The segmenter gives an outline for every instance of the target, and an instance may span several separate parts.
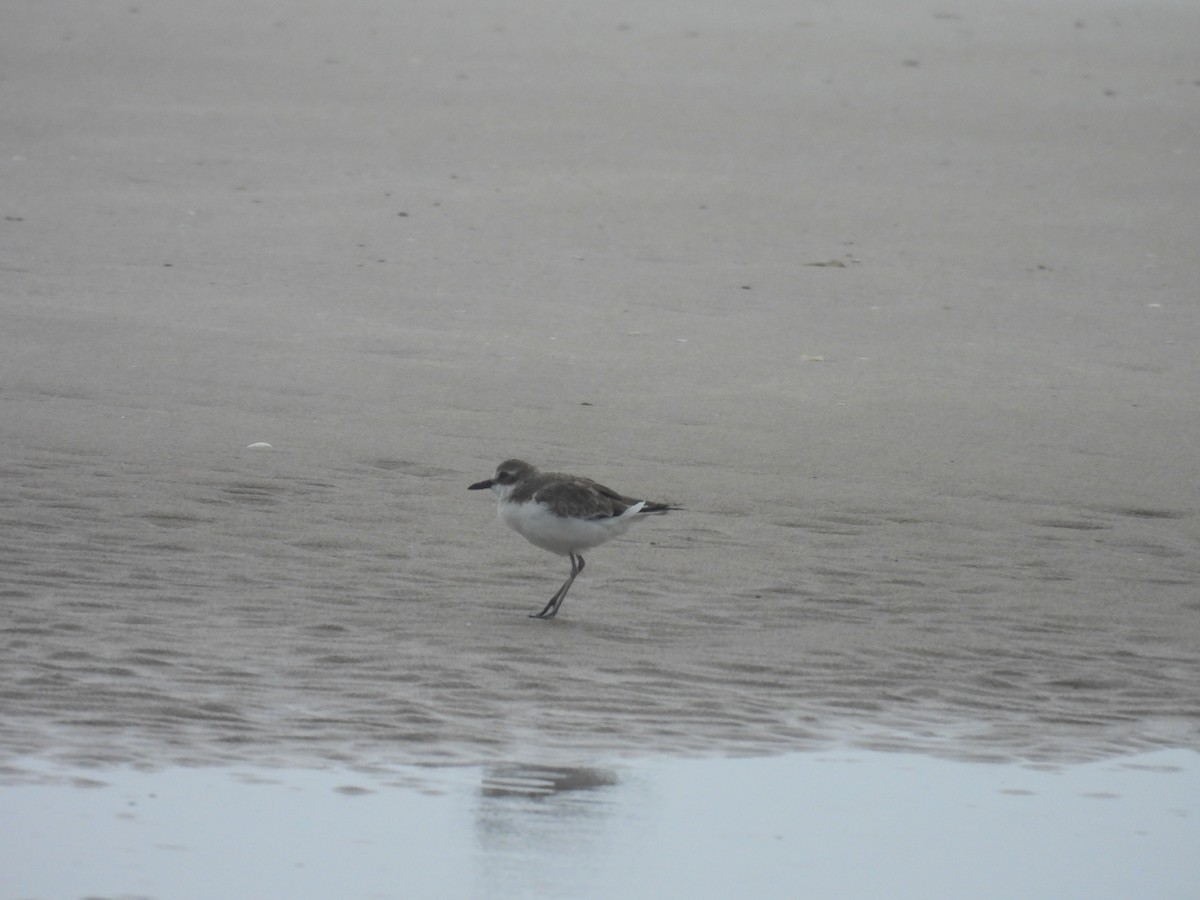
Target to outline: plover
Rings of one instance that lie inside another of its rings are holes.
[[[585,566],[581,551],[596,547],[624,533],[635,521],[648,515],[661,514],[677,508],[669,504],[629,498],[588,478],[562,473],[544,473],[523,460],[511,459],[499,464],[493,477],[470,485],[469,490],[492,489],[498,496],[498,517],[534,545],[571,559],[570,575],[542,610],[531,617],[549,620],[556,616],[573,582]]]

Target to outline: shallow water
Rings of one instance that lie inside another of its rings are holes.
[[[902,754],[843,750],[760,759],[642,760],[582,769],[523,766],[311,770],[281,769],[57,770],[38,761],[22,761],[22,784],[3,788],[0,818],[4,897],[169,897],[175,900],[228,896],[309,898],[460,897],[684,898],[702,896],[895,898],[1036,896],[1076,900],[1145,896],[1173,900],[1192,897],[1200,868],[1194,849],[1200,836],[1200,754],[1177,750],[1053,769],[960,763]]]

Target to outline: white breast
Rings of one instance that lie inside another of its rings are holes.
[[[644,503],[634,504],[619,516],[601,519],[579,519],[560,516],[552,512],[544,502],[513,503],[502,500],[498,505],[498,514],[500,519],[535,545],[559,555],[566,555],[593,548],[625,532],[635,520]]]

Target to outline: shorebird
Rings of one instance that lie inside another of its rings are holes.
[[[624,533],[635,521],[648,515],[661,514],[677,508],[669,504],[629,498],[588,478],[562,473],[544,473],[523,460],[509,459],[498,466],[493,477],[470,485],[469,490],[492,489],[498,496],[497,512],[500,519],[536,546],[571,559],[570,575],[542,610],[531,617],[549,620],[557,614],[574,580],[584,568],[583,550],[588,550]]]

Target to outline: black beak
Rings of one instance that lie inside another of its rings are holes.
[[[474,490],[487,489],[492,487],[494,482],[490,479],[469,485],[468,490]]]

